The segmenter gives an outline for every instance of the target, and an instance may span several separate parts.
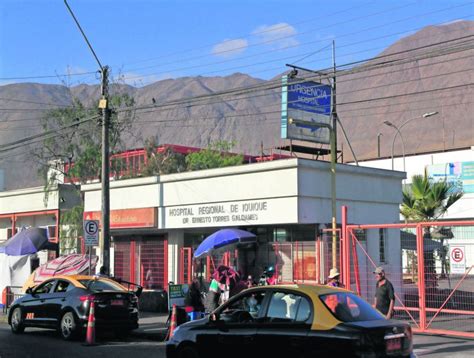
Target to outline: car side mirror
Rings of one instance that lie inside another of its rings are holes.
[[[29,286],[26,290],[26,294],[32,294],[33,292],[32,288],[30,287]]]

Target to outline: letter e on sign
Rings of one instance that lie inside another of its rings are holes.
[[[464,274],[466,269],[466,265],[465,248],[464,246],[450,246],[450,265],[451,273],[460,274]]]
[[[96,246],[98,245],[99,233],[99,221],[97,220],[85,220],[84,223],[84,237],[85,245],[88,246]]]

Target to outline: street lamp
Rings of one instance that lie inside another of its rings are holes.
[[[395,135],[394,135],[392,143],[391,152],[392,170],[394,170],[394,146],[397,135],[399,134],[402,141],[402,145],[403,165],[403,171],[405,171],[405,146],[401,130],[404,126],[413,120],[421,118],[427,118],[435,115],[439,112],[435,111],[433,112],[428,112],[423,114],[423,115],[415,117],[409,119],[404,122],[398,127],[396,125],[389,121],[384,121],[383,123],[389,127],[393,127],[396,131]]]

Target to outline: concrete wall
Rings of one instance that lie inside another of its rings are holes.
[[[34,188],[29,188],[25,189],[0,192],[0,214],[21,213],[34,211],[53,210],[58,209],[58,194],[57,190],[51,191],[49,194],[48,201],[45,203],[44,188],[42,187],[36,187]]]
[[[0,191],[4,191],[5,189],[5,180],[4,169],[0,169]]]

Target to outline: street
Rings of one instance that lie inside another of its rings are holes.
[[[13,335],[8,325],[0,322],[0,358],[19,357],[45,357],[58,356],[71,358],[76,357],[112,357],[116,358],[133,356],[134,358],[145,357],[165,357],[165,343],[161,342],[133,337],[123,340],[119,340],[110,335],[98,337],[97,345],[89,347],[83,345],[82,341],[67,342],[60,339],[55,331],[30,328],[26,329],[25,333],[20,335]],[[451,358],[472,357],[474,350],[474,340],[453,337],[422,335],[414,335],[414,350],[417,357],[444,358],[447,354]]]
[[[84,346],[81,341],[65,342],[57,335],[55,331],[30,328],[26,329],[24,334],[18,335],[13,335],[8,325],[4,323],[0,323],[0,358],[19,357],[30,358],[43,357],[113,357],[117,358],[122,357],[165,357],[165,348],[164,343],[150,340],[145,340],[138,338],[130,338],[123,340],[119,340],[111,336],[98,337],[98,345],[94,346]]]

